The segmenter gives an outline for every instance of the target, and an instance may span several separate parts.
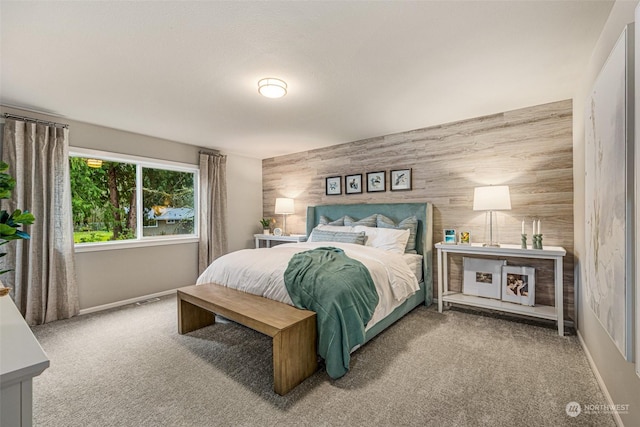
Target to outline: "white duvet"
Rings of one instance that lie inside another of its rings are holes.
[[[346,243],[328,242],[307,242],[278,245],[272,248],[242,250],[230,253],[215,260],[198,278],[197,284],[216,283],[285,303],[293,305],[284,283],[284,273],[292,256],[296,253],[320,247],[337,247],[344,250],[346,255],[359,261],[368,268],[379,295],[379,302],[370,321],[367,325],[367,330],[385,317],[420,288],[417,279],[401,255],[366,246]]]

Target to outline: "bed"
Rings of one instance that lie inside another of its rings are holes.
[[[211,303],[200,304],[201,308],[224,315],[219,309],[226,310],[225,306],[234,305],[231,299],[222,304],[212,296],[189,299],[193,292],[203,292],[201,285],[214,284],[221,288],[232,287],[238,298],[245,299],[248,292],[256,304],[266,303],[265,298],[272,300],[267,303],[278,309],[283,303],[293,305],[292,298],[298,302],[288,282],[288,290],[281,285],[275,285],[271,282],[284,281],[283,275],[291,275],[291,265],[302,256],[319,251],[343,253],[361,262],[369,270],[379,297],[375,310],[367,320],[366,328],[355,345],[349,345],[345,363],[348,370],[348,354],[377,335],[417,306],[423,304],[430,305],[432,300],[432,206],[427,203],[400,203],[396,204],[362,204],[311,206],[307,209],[307,235],[320,242],[280,245],[270,249],[253,249],[234,252],[218,259],[199,277],[196,288],[183,294],[189,307],[209,298]],[[364,234],[367,229],[367,245],[376,240],[376,233],[383,235],[410,235],[403,225],[411,223],[413,230],[411,238],[400,243],[404,250],[392,252],[381,252],[379,248],[320,239],[321,234],[334,232],[344,218],[348,218],[349,233],[339,233],[340,240],[349,234]],[[318,311],[318,353],[326,359],[327,372],[334,378],[344,375],[333,368],[336,364],[329,360],[337,358],[323,352],[323,306]],[[412,284],[404,282],[405,270],[411,271],[402,259],[420,260],[418,266],[413,262]],[[391,290],[387,292],[382,289],[381,271],[386,272]],[[255,276],[255,270],[265,270],[265,276]],[[236,318],[246,319],[248,315],[244,313]],[[251,327],[254,322],[239,322]],[[383,296],[385,292],[397,298],[390,298]],[[378,219],[378,223],[374,225],[371,218]],[[274,359],[274,369],[279,362]],[[288,263],[282,260],[288,256]]]

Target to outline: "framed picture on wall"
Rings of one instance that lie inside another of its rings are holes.
[[[326,180],[326,195],[338,195],[342,194],[341,183],[341,176],[336,176],[332,177],[327,177]]]
[[[362,174],[354,174],[345,176],[345,194],[358,194],[363,192],[362,185]]]
[[[382,192],[386,191],[385,170],[380,172],[370,172],[366,174],[367,178],[367,192]]]
[[[401,169],[399,170],[392,170],[390,173],[390,187],[391,191],[403,191],[412,189],[412,184],[411,169]]]

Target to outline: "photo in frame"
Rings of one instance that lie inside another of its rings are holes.
[[[402,169],[398,170],[392,170],[390,173],[390,187],[391,191],[403,191],[412,189],[412,177],[411,175],[412,169]]]
[[[342,194],[341,183],[341,176],[336,176],[332,177],[327,177],[326,180],[326,195],[338,195]]]
[[[459,243],[463,245],[470,245],[471,243],[471,233],[468,231],[461,231],[460,234],[459,239]]]
[[[503,266],[502,271],[502,300],[505,301],[530,306],[535,306],[535,269],[531,267],[517,266]]]
[[[463,293],[465,294],[496,299],[501,299],[501,292],[502,270],[506,264],[506,260],[492,260],[475,258],[463,257]]]
[[[345,175],[345,194],[358,194],[363,192],[362,185],[362,174],[355,174],[351,175]]]
[[[380,172],[370,172],[366,174],[367,180],[367,192],[382,192],[386,191],[385,170]]]
[[[455,244],[457,243],[456,236],[456,230],[454,229],[444,229],[443,232],[443,243],[446,244]]]

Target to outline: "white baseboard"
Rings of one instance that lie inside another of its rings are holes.
[[[603,393],[607,401],[607,404],[611,407],[615,407],[614,403],[603,380],[591,355],[587,347],[585,342],[582,337],[580,332],[578,329],[577,334],[580,343],[587,357],[588,362],[601,390]],[[618,427],[625,427],[620,416],[617,411],[612,411],[613,416],[616,423]]]
[[[122,306],[132,304],[137,302],[169,295],[177,293],[175,288],[170,290],[164,291],[144,296],[142,296],[125,300],[84,309],[79,310],[79,315],[83,315],[101,311]]]

